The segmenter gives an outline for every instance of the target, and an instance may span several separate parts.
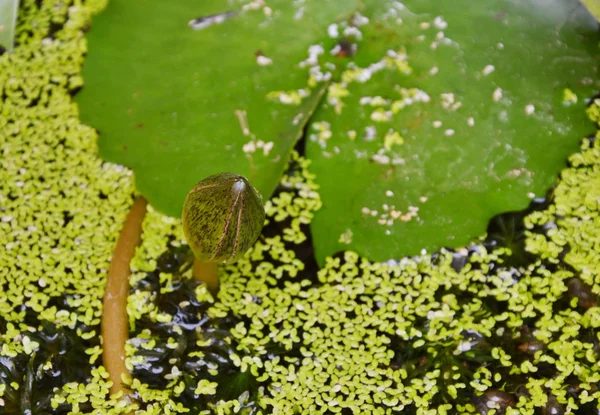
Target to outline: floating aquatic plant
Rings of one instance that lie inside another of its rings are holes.
[[[594,130],[584,112],[586,101],[600,88],[598,23],[577,0],[502,0],[441,2],[437,1],[351,0],[245,0],[225,5],[221,0],[181,3],[177,8],[158,0],[144,2],[110,3],[88,34],[90,50],[83,73],[86,85],[77,98],[84,120],[102,132],[99,143],[101,156],[134,169],[138,188],[157,208],[175,217],[180,214],[184,198],[196,179],[221,171],[234,171],[247,177],[267,200],[272,193],[298,139],[304,131],[306,156],[312,160],[324,206],[310,223],[317,262],[322,266],[326,257],[348,249],[375,260],[435,251],[442,246],[461,247],[484,233],[490,217],[508,211],[521,210],[551,187],[567,156],[577,150],[578,139]],[[172,73],[156,82],[156,73]]]

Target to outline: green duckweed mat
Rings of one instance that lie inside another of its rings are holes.
[[[580,150],[572,155],[547,200],[535,199],[527,212],[502,215],[491,221],[488,236],[464,248],[380,263],[346,252],[329,259],[320,270],[311,262],[309,223],[322,204],[309,161],[294,153],[273,197],[266,204],[269,224],[252,250],[238,263],[221,268],[221,291],[217,300],[189,276],[191,259],[179,221],[150,209],[144,223],[143,240],[131,265],[133,273],[128,307],[131,337],[127,349],[133,397],[110,396],[106,370],[101,365],[100,323],[103,291],[112,249],[136,191],[130,170],[102,161],[97,154],[97,132],[81,123],[71,97],[82,85],[81,68],[86,50],[84,33],[93,14],[105,7],[105,1],[25,0],[20,9],[15,52],[0,55],[0,413],[189,414],[438,414],[452,413],[515,414],[597,414],[600,406],[600,260],[600,141],[594,137],[582,139]],[[600,123],[599,99],[589,106],[588,115],[596,124]]]

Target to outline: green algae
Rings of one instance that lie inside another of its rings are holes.
[[[135,192],[130,171],[97,159],[96,132],[80,123],[70,95],[81,85],[79,75],[85,47],[83,31],[102,2],[87,2],[23,1],[16,52],[0,56],[0,166],[0,404],[7,413],[32,409],[33,413],[128,413],[135,408],[139,414],[178,413],[328,413],[507,413],[596,413],[600,403],[600,306],[600,267],[597,238],[600,233],[600,139],[585,139],[562,172],[548,204],[540,204],[514,220],[515,238],[492,226],[488,239],[458,250],[376,263],[348,251],[329,259],[317,272],[306,258],[311,255],[309,223],[322,204],[309,161],[295,154],[273,198],[266,203],[268,223],[256,246],[238,263],[221,267],[222,285],[217,301],[190,276],[191,255],[185,243],[180,222],[150,209],[144,224],[143,241],[132,262],[131,293],[128,306],[131,339],[127,345],[128,365],[134,375],[130,385],[137,402],[108,394],[110,383],[100,362],[99,327],[103,289],[112,247]],[[523,241],[531,257],[511,264],[521,245],[513,241]],[[589,117],[598,123],[599,101],[588,107]]]

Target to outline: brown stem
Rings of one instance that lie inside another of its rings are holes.
[[[217,269],[217,264],[214,262],[202,262],[195,258],[194,257],[193,267],[192,269],[193,275],[196,280],[204,282],[206,284],[209,291],[213,296],[217,295],[219,288],[219,283]]]
[[[130,263],[141,240],[142,224],[146,211],[147,201],[141,196],[134,203],[127,217],[113,253],[108,273],[108,277],[104,299],[101,327],[103,342],[103,362],[113,383],[110,390],[111,394],[124,390],[124,394],[130,392],[123,387],[121,381],[122,375],[128,376],[129,374],[125,366],[125,344],[128,338],[128,326],[127,301],[129,289]]]

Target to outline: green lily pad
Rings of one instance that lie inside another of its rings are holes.
[[[375,261],[396,258],[446,246],[458,247],[485,233],[488,221],[497,213],[525,208],[533,196],[542,196],[553,184],[568,155],[576,150],[582,137],[595,131],[585,116],[585,103],[600,87],[598,68],[600,61],[598,24],[576,0],[508,0],[439,2],[434,0],[417,2],[371,1],[361,12],[364,16],[354,23],[342,22],[336,33],[357,45],[355,57],[333,77],[326,101],[316,113],[308,128],[307,154],[321,190],[323,205],[311,224],[317,258],[321,264],[326,256],[349,248]]]
[[[135,171],[137,187],[155,207],[172,216],[179,216],[187,192],[200,179],[219,172],[230,171],[247,177],[266,199],[274,190],[292,149],[326,88],[326,81],[308,83],[307,71],[298,64],[309,57],[308,47],[324,37],[323,27],[356,8],[356,1],[316,2],[269,1],[268,6],[262,1],[225,2],[217,0],[164,2],[160,0],[111,1],[105,11],[95,18],[88,39],[89,53],[83,71],[85,86],[77,97],[82,120],[100,131],[99,150],[102,158],[131,167]]]
[[[0,48],[8,50],[12,50],[13,48],[16,22],[19,4],[19,0],[0,0]]]

